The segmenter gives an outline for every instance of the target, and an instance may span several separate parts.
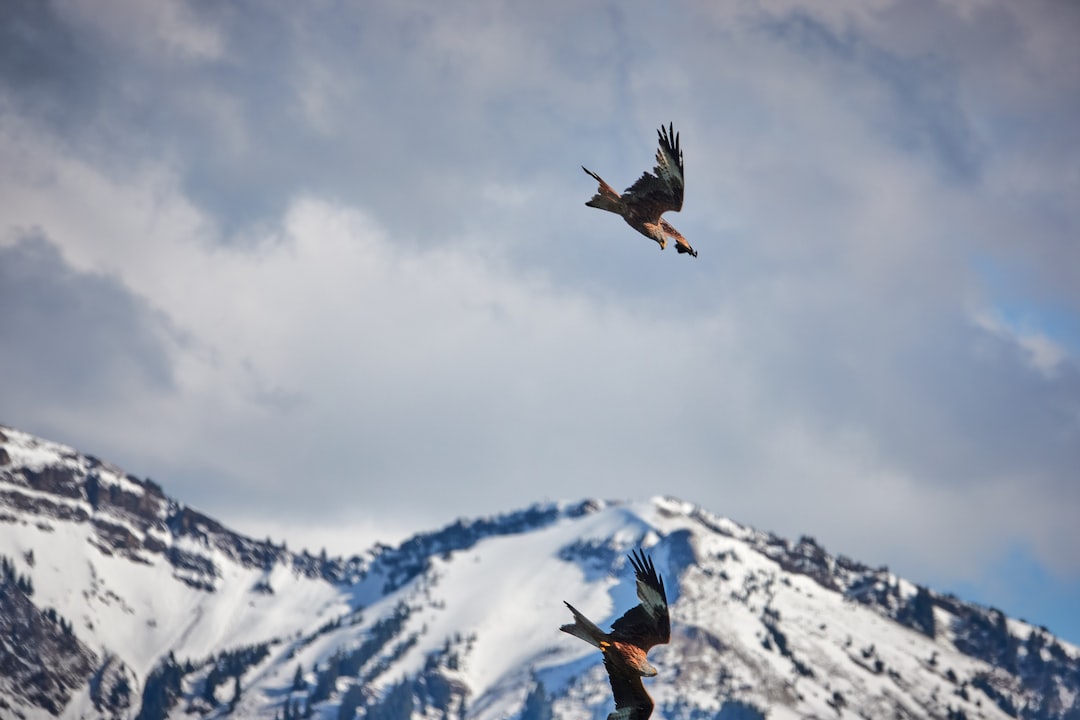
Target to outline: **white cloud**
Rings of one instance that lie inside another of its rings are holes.
[[[218,29],[191,13],[191,4],[182,0],[157,0],[148,3],[128,0],[62,0],[54,4],[60,14],[80,31],[89,31],[103,36],[108,43],[138,50],[145,61],[165,55],[189,61],[206,61],[220,58],[224,51],[225,41]]]
[[[330,505],[366,524],[404,517],[426,524],[551,498],[676,494],[769,529],[818,535],[834,550],[931,574],[950,566],[979,568],[1010,542],[1038,547],[1042,561],[1071,572],[1048,538],[1080,539],[1074,524],[1078,387],[1074,364],[1057,337],[969,313],[968,297],[995,308],[995,297],[971,268],[972,255],[991,257],[1073,316],[1078,295],[1065,279],[1075,264],[1072,148],[1075,84],[1048,61],[1075,53],[1057,32],[989,0],[976,4],[743,4],[734,13],[649,7],[592,10],[546,5],[433,10],[427,3],[223,14],[209,24],[184,6],[163,5],[105,28],[85,10],[64,6],[67,23],[91,28],[106,49],[86,86],[81,75],[52,85],[66,121],[39,122],[38,86],[0,87],[0,244],[10,247],[31,228],[59,248],[75,282],[93,273],[130,312],[109,337],[142,332],[167,359],[169,383],[138,384],[90,409],[51,396],[49,367],[21,379],[41,395],[4,419],[59,427],[65,440],[149,474],[187,502],[261,528],[305,528]],[[624,187],[651,161],[655,125],[672,119],[682,134],[688,181],[686,209],[671,219],[702,253],[696,261],[659,251],[616,218],[582,206],[592,189],[580,163]],[[1034,50],[1030,40],[1046,34],[1056,50]],[[179,50],[160,39],[172,28]]]
[[[1009,324],[999,314],[983,311],[975,315],[974,321],[977,326],[1012,345],[1021,351],[1028,365],[1048,379],[1056,377],[1063,364],[1068,360],[1069,355],[1063,346],[1042,332]]]

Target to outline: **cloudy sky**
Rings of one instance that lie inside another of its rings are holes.
[[[1080,6],[1064,1],[790,0],[439,3],[422,0],[191,2],[172,0],[13,0],[0,8],[0,421],[73,445],[158,482],[173,496],[249,533],[345,553],[465,516],[495,513],[543,500],[673,495],[781,536],[813,535],[829,549],[1011,612],[1080,642],[1080,117]],[[612,215],[583,206],[595,188],[582,163],[622,190],[652,163],[658,125],[673,121],[682,138],[688,184],[683,212],[668,217],[701,254],[697,260],[660,249]]]

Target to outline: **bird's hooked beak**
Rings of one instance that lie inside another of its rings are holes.
[[[655,677],[658,673],[656,668],[646,661],[643,663],[642,672],[642,677]]]

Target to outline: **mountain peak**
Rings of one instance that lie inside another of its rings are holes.
[[[792,541],[748,527],[676,498],[550,502],[485,518],[464,519],[349,559],[318,557],[245,537],[169,497],[156,485],[90,456],[7,427],[0,429],[0,596],[3,637],[36,638],[37,656],[0,645],[2,677],[36,678],[40,691],[26,692],[27,683],[0,680],[0,708],[30,719],[62,713],[69,718],[278,717],[450,718],[603,718],[612,700],[599,653],[559,632],[568,599],[603,628],[637,602],[628,552],[642,547],[664,577],[672,616],[672,640],[650,654],[661,675],[648,683],[659,719],[803,717],[1068,718],[1080,713],[1080,653],[1048,632],[826,551],[809,535]]]

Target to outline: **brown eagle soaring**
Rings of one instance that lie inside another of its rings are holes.
[[[648,720],[655,705],[642,684],[642,676],[654,677],[658,672],[646,659],[647,651],[655,645],[668,643],[670,639],[670,622],[667,601],[662,578],[656,571],[652,560],[637,550],[629,558],[635,571],[639,604],[629,610],[612,624],[612,632],[605,633],[567,602],[575,623],[561,626],[562,631],[583,639],[601,650],[615,701],[616,711],[608,715],[608,720]]]
[[[631,227],[658,243],[662,251],[666,246],[668,237],[674,239],[678,253],[687,253],[696,258],[697,253],[677,230],[660,216],[667,211],[679,211],[683,205],[684,187],[684,169],[678,134],[673,132],[673,124],[669,122],[669,128],[659,128],[659,149],[656,156],[657,164],[652,173],[646,172],[620,196],[617,192],[595,173],[584,167],[581,168],[599,183],[598,191],[586,205],[621,215]]]

